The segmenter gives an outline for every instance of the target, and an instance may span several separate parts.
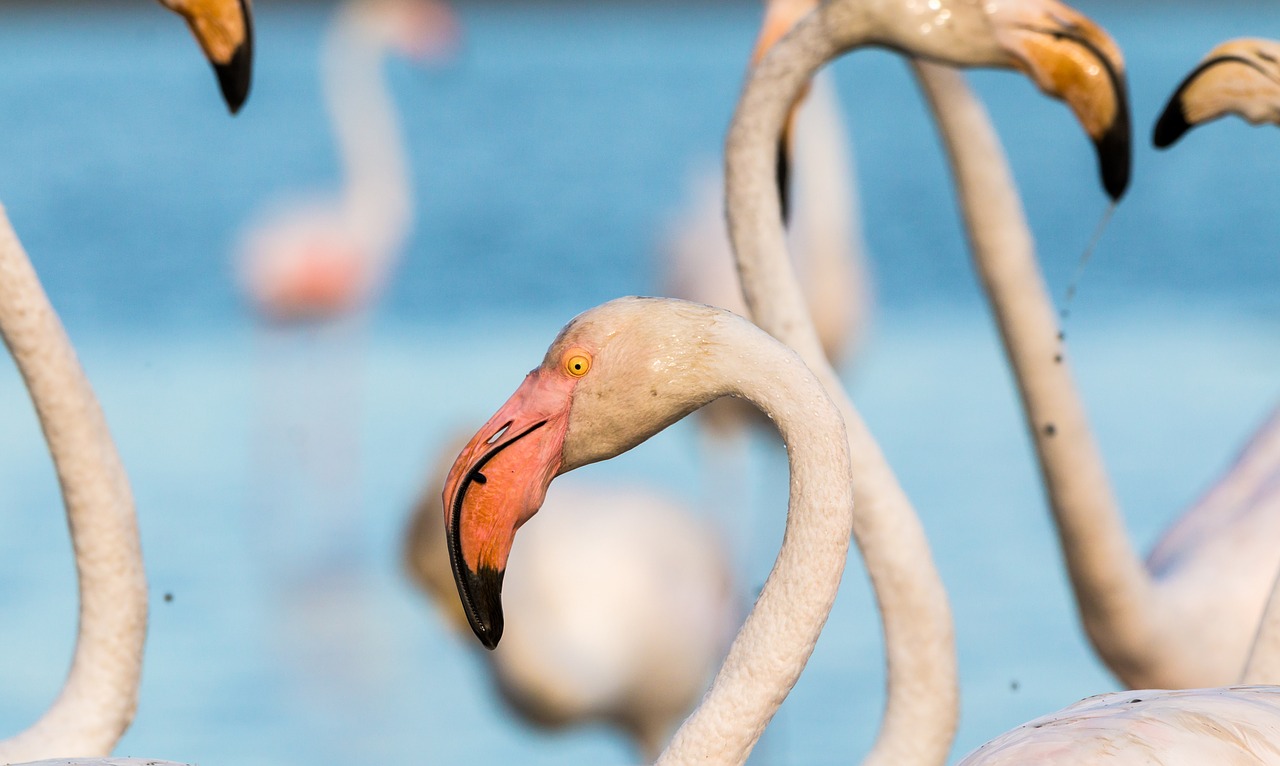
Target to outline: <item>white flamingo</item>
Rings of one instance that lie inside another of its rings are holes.
[[[957,709],[954,648],[944,591],[932,568],[925,576],[894,576],[930,559],[923,531],[868,431],[850,404],[818,341],[788,256],[776,187],[777,142],[791,107],[816,70],[829,59],[859,45],[879,45],[956,65],[1016,68],[1029,74],[1045,92],[1063,97],[1083,119],[1098,149],[1106,181],[1112,189],[1127,182],[1127,123],[1118,118],[1123,111],[1118,80],[1118,52],[1103,32],[1075,11],[1055,2],[976,3],[963,1],[909,4],[887,0],[834,0],[815,9],[753,71],[738,106],[726,145],[726,194],[729,224],[743,289],[755,323],[797,350],[841,407],[849,433],[856,476],[874,478],[856,486],[858,523],[877,544],[862,547],[874,583],[880,578],[902,608],[883,612],[888,676],[885,718],[871,761],[879,763],[942,763],[953,736]],[[921,620],[919,615],[946,615],[940,620]]]
[[[253,30],[250,0],[158,0],[162,5],[183,16],[214,70],[226,104],[233,115],[240,109],[247,97],[251,82],[253,55]]]
[[[147,621],[147,590],[132,494],[103,414],[67,336],[2,208],[0,208],[0,331],[32,398],[61,485],[79,583],[79,626],[71,668],[58,697],[36,722],[20,733],[0,741],[0,764],[58,756],[106,756],[129,726],[136,709]]]
[[[538,510],[553,476],[621,453],[715,398],[728,395],[747,398],[771,416],[788,446],[792,477],[786,530],[776,563],[704,701],[682,726],[658,763],[741,764],[799,675],[824,624],[839,585],[851,533],[862,535],[854,526],[848,448],[838,411],[796,354],[741,318],[722,309],[670,299],[622,298],[583,313],[563,329],[539,366],[465,447],[447,477],[444,496],[447,537],[459,594],[475,634],[491,648],[501,639],[504,622],[499,592],[516,528]],[[609,576],[595,557],[569,563],[583,579]],[[898,605],[888,598],[881,605],[888,611]],[[927,558],[909,577],[930,566]]]
[[[512,556],[513,566],[523,574],[506,589],[509,623],[502,646],[485,654],[500,694],[525,720],[536,725],[557,728],[603,719],[625,732],[645,759],[652,762],[706,689],[741,616],[728,560],[711,528],[678,503],[649,491],[569,483],[552,489],[546,501],[551,511],[540,524],[531,526]],[[455,453],[430,476],[437,477],[420,497],[407,530],[403,554],[407,572],[460,633],[470,633],[457,593],[447,551],[442,509],[443,478]],[[595,573],[583,578],[584,568]]]
[[[408,161],[394,105],[381,71],[389,49],[411,58],[446,55],[456,43],[457,25],[448,6],[439,0],[351,0],[339,8],[327,34],[322,62],[322,83],[343,169],[343,186],[336,197],[277,210],[250,228],[239,247],[238,266],[241,284],[261,316],[276,322],[299,322],[329,320],[366,311],[383,289],[406,243],[413,224],[413,201]]]
[[[1246,658],[1280,562],[1280,552],[1267,542],[1280,534],[1280,497],[1265,488],[1280,473],[1280,411],[1265,422],[1236,460],[1204,495],[1166,533],[1143,564],[1130,542],[1071,374],[1053,305],[1036,262],[1033,242],[1004,154],[984,110],[955,74],[925,87],[951,158],[977,269],[998,323],[1007,356],[1014,371],[1084,626],[1096,650],[1115,675],[1130,688],[1191,688],[1235,683]],[[1209,113],[1198,99],[1187,108],[1202,119]],[[1185,91],[1206,100],[1214,98],[1199,86]],[[1166,120],[1181,113],[1171,104]],[[1272,100],[1280,89],[1271,81]]]

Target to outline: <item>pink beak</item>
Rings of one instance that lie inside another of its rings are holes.
[[[539,510],[550,482],[559,472],[573,380],[540,368],[530,373],[514,394],[465,446],[447,476],[443,495],[447,543],[454,576],[464,610],[474,633],[487,648],[496,648],[504,628],[500,591],[515,531]]]

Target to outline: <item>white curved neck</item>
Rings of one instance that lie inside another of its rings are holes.
[[[409,164],[394,105],[382,71],[387,45],[376,36],[357,15],[362,11],[349,3],[339,12],[326,38],[321,65],[323,90],[335,133],[345,178],[342,202],[343,213],[361,230],[381,240],[372,244],[376,252],[393,251],[409,234],[412,217],[412,190],[408,172]]]
[[[887,656],[887,700],[879,737],[865,762],[898,766],[943,763],[949,749],[958,719],[958,686],[952,621],[946,596],[919,519],[820,347],[786,249],[774,174],[775,147],[790,105],[818,68],[848,45],[859,25],[850,19],[841,20],[843,38],[835,41],[827,31],[828,15],[837,7],[827,3],[799,23],[754,70],[744,90],[728,136],[726,148],[726,195],[728,220],[744,294],[755,323],[797,351],[838,404],[846,424],[856,480],[854,536],[863,554],[882,615]],[[843,3],[835,12],[848,14],[860,4]],[[875,32],[870,21],[860,26],[868,37]]]
[[[59,478],[74,550],[80,590],[79,632],[71,668],[61,693],[44,715],[26,731],[0,742],[0,764],[61,756],[106,756],[127,728],[136,708],[147,619],[146,584],[131,491],[101,410],[71,346],[8,219],[0,207],[0,332],[30,392]]]
[[[725,765],[745,763],[753,746],[797,679],[811,653],[834,602],[846,560],[852,526],[852,477],[840,414],[820,384],[791,350],[778,344],[741,319],[726,313],[707,335],[724,345],[708,346],[705,359],[718,380],[708,382],[715,390],[746,398],[772,417],[787,447],[790,464],[790,500],[783,542],[771,573],[701,705],[679,729],[657,764]]]
[[[974,262],[995,317],[1016,380],[1084,625],[1111,668],[1139,668],[1152,661],[1159,640],[1150,578],[1130,543],[1081,399],[1073,382],[1051,299],[1036,260],[1033,240],[1004,153],[984,108],[972,94],[960,73],[932,63],[913,63],[935,117],[951,163]]]

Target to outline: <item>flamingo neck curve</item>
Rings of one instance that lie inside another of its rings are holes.
[[[742,396],[773,418],[787,447],[790,465],[790,496],[785,533],[775,564],[704,700],[679,729],[657,763],[663,766],[682,764],[744,764],[754,744],[798,678],[811,653],[834,602],[846,560],[853,523],[852,479],[846,438],[839,411],[822,386],[790,349],[777,343],[746,322],[725,312],[728,321],[717,321],[709,334],[724,353],[707,353],[708,390]]]
[[[137,704],[147,620],[147,590],[136,517],[129,484],[100,407],[59,320],[5,214],[0,207],[0,331],[32,398],[61,486],[77,568],[80,601],[78,633],[70,671],[56,700],[29,729],[0,742],[0,764],[63,756],[107,756],[131,723]]]
[[[360,19],[356,9],[348,7],[340,11],[325,40],[321,64],[323,92],[334,130],[344,178],[341,208],[349,223],[370,240],[371,254],[393,255],[409,236],[412,224],[413,193],[408,169],[410,165],[396,109],[383,72],[388,45]]]
[[[870,11],[859,13],[862,3],[824,4],[799,23],[753,71],[739,102],[726,143],[726,197],[728,221],[744,296],[756,324],[797,351],[832,396],[845,420],[855,478],[855,539],[863,555],[882,616],[887,666],[887,698],[878,738],[863,763],[902,766],[936,766],[944,762],[956,729],[959,706],[957,665],[951,612],[922,527],[911,504],[822,351],[787,251],[774,175],[776,143],[791,104],[818,68],[862,38],[870,44],[881,32]]]

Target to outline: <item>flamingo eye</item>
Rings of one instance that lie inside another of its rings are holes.
[[[566,371],[571,377],[580,378],[586,374],[590,370],[591,364],[591,357],[584,351],[577,350],[567,355],[564,365]]]

